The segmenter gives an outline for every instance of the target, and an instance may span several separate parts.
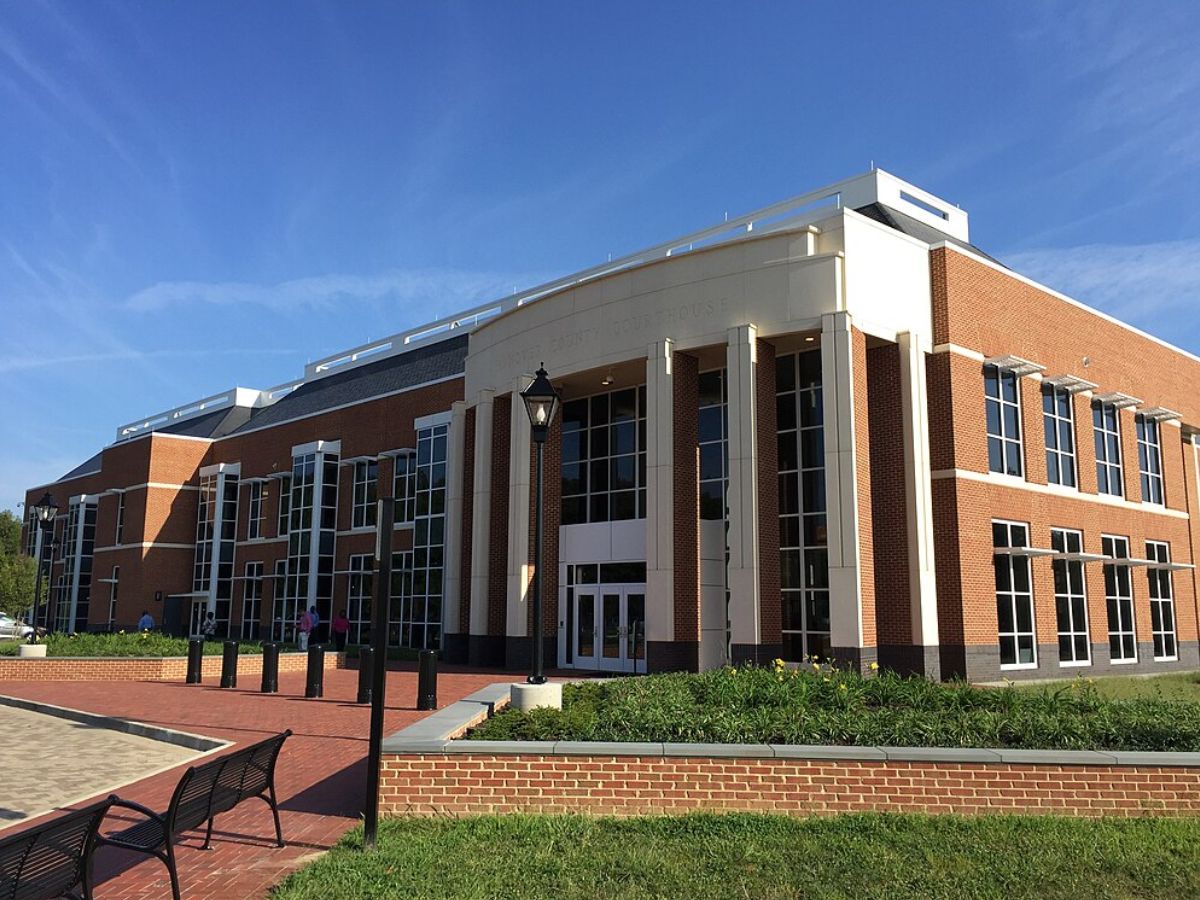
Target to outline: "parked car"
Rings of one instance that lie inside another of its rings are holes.
[[[33,628],[21,621],[17,620],[6,614],[0,613],[0,639],[25,639],[31,632]]]

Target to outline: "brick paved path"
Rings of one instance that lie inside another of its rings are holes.
[[[216,820],[213,851],[200,851],[201,838],[187,837],[177,857],[184,900],[263,897],[274,883],[315,854],[329,848],[360,819],[364,796],[369,708],[356,705],[357,671],[327,671],[324,699],[304,700],[304,674],[280,675],[280,695],[257,694],[257,678],[236,691],[172,682],[100,683],[0,682],[2,693],[231,740],[241,745],[290,728],[295,732],[283,748],[277,772],[277,785],[286,849],[274,848],[270,811],[264,802],[250,800]],[[155,859],[105,847],[96,853],[97,899],[170,897],[166,868]],[[416,678],[414,671],[388,672],[386,733],[392,733],[427,714],[415,710]],[[164,811],[184,765],[120,789],[119,796]],[[444,706],[494,681],[513,679],[512,675],[446,672],[439,672],[438,700]],[[109,815],[104,830],[118,830],[126,813]]]

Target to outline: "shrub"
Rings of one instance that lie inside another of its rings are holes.
[[[187,656],[188,640],[155,632],[122,633],[80,633],[72,635],[56,633],[42,639],[47,646],[47,657],[160,657]],[[239,646],[242,654],[261,654],[261,643],[254,641],[242,641]],[[220,655],[223,647],[221,640],[205,642],[204,655]],[[17,656],[18,642],[0,644],[0,655]]]
[[[762,668],[728,668],[700,674],[672,674],[565,685],[563,710],[503,711],[468,735],[472,739],[816,744],[1162,751],[1200,751],[1200,704],[1147,698],[1120,700],[1103,698],[1085,678],[1057,688],[979,688],[961,682],[945,685],[890,673],[869,677],[816,664],[793,670],[779,665]]]

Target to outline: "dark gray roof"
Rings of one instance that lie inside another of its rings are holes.
[[[854,210],[857,212],[891,227],[896,230],[930,244],[946,241],[973,252],[999,265],[1003,264],[976,246],[951,236],[933,226],[924,223],[910,216],[879,203],[874,203]]]
[[[58,481],[64,481],[86,475],[98,473],[101,469],[101,463],[103,452],[102,450],[90,458],[59,478]]]
[[[177,435],[215,439],[231,433],[248,421],[252,411],[244,407],[234,407],[216,411],[154,430],[158,432]]]
[[[233,433],[274,425],[290,420],[460,374],[464,373],[468,336],[464,335],[410,351],[305,384],[269,407],[252,412],[249,421],[236,428]]]

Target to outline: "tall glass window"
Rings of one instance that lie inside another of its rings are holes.
[[[263,481],[254,481],[249,484],[248,513],[248,524],[247,537],[252,540],[263,537]]]
[[[110,631],[115,625],[119,592],[120,570],[120,566],[114,566],[111,571],[109,582],[110,593],[108,617],[107,621]]]
[[[241,615],[241,639],[246,640],[257,640],[260,632],[261,603],[263,592],[263,562],[251,562],[246,564],[243,582],[243,599]]]
[[[114,537],[114,544],[119,545],[123,544],[123,538],[126,508],[126,495],[124,491],[120,491],[117,495],[117,508],[116,523]]]
[[[562,439],[562,523],[569,524],[636,519],[645,517],[646,493],[646,395],[641,386],[569,401],[563,405]]]
[[[1146,545],[1146,557],[1158,565],[1152,565],[1147,569],[1151,616],[1154,659],[1168,661],[1178,658],[1176,627],[1173,600],[1172,572],[1164,566],[1170,563],[1170,545],[1164,542],[1148,541]]]
[[[1060,666],[1090,664],[1090,650],[1083,562],[1079,560],[1053,559],[1052,564],[1055,593],[1059,653]],[[1051,548],[1061,554],[1082,554],[1082,533],[1074,530],[1051,529]]]
[[[1130,567],[1120,562],[1114,562],[1103,565],[1105,585],[1110,652],[1111,661],[1115,663],[1137,662],[1134,611]],[[1102,554],[1115,560],[1125,560],[1129,558],[1129,546],[1127,537],[1102,536]]]
[[[65,531],[63,537],[64,581],[53,628],[70,632],[86,630],[89,621],[92,566],[95,542],[97,499],[86,495],[70,499]]]
[[[1049,483],[1072,487],[1077,485],[1072,395],[1060,387],[1046,386],[1043,390],[1044,429],[1046,449],[1047,479]]]
[[[1163,504],[1163,483],[1160,423],[1139,413],[1135,418],[1137,437],[1139,470],[1141,490],[1141,498],[1144,502]]]
[[[277,537],[283,537],[288,535],[290,519],[291,483],[290,474],[279,478],[278,485],[279,498],[277,516]]]
[[[201,474],[193,577],[193,594],[207,594],[210,608],[214,613],[218,636],[227,636],[233,591],[239,477],[236,471],[223,467]]]
[[[416,452],[406,451],[395,456],[393,475],[394,520],[395,524],[412,524],[416,519]]]
[[[1037,663],[1032,585],[1029,556],[1007,552],[995,552],[994,558],[1000,662],[1002,668],[1035,668]],[[993,546],[997,551],[1029,547],[1028,526],[1020,523],[1004,522],[992,522]]]
[[[827,658],[830,653],[830,616],[823,425],[823,404],[820,350],[778,357],[776,393],[782,608],[782,635],[784,659],[797,661],[812,657]]]
[[[1117,407],[1112,404],[1096,402],[1092,406],[1098,492],[1115,496],[1123,496],[1123,482],[1120,437],[1119,414]]]
[[[374,460],[362,460],[354,464],[352,528],[375,527],[377,519],[377,487],[378,463]]]
[[[347,640],[351,644],[366,644],[370,638],[371,614],[371,602],[374,578],[373,565],[373,554],[355,554],[349,558],[349,576],[347,617],[350,623],[350,628]]]
[[[36,538],[39,526],[39,522],[36,510],[30,508],[27,518],[28,519],[25,534],[25,555],[32,557],[36,555]]]
[[[699,510],[701,519],[722,520],[726,515],[726,497],[728,474],[727,386],[725,369],[699,374]]]
[[[448,425],[443,424],[418,430],[416,462],[416,502],[412,552],[404,591],[401,595],[399,626],[399,640],[402,646],[421,648],[440,648],[442,618]]]
[[[1022,476],[1019,385],[1018,378],[1012,371],[1000,369],[993,365],[986,365],[984,371],[986,416],[989,466],[989,471],[1018,476]]]
[[[334,451],[320,450],[294,456],[292,470],[286,591],[279,611],[282,616],[285,633],[293,634],[299,615],[314,605],[320,616],[323,628],[330,621],[333,591],[339,455]]]

